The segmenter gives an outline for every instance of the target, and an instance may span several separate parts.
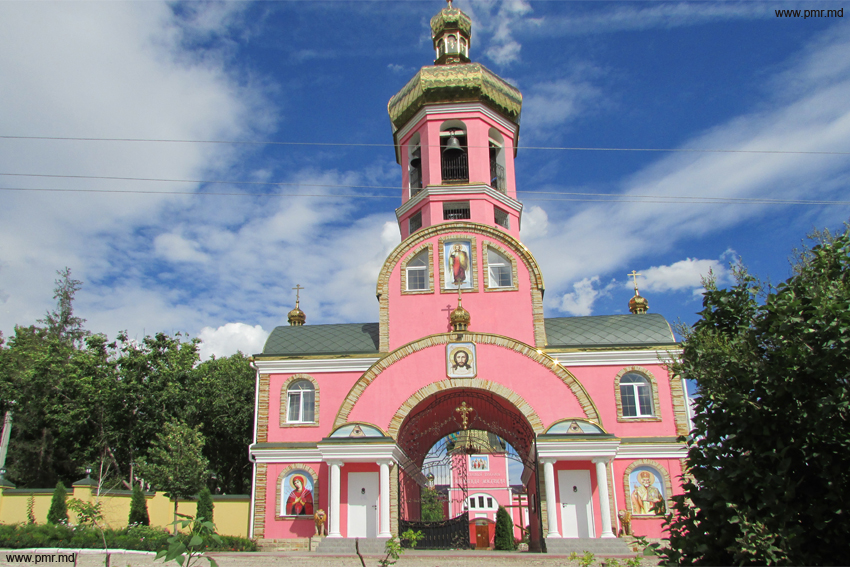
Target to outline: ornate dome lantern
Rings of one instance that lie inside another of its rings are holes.
[[[469,62],[469,49],[471,37],[471,19],[462,11],[452,6],[452,0],[447,0],[448,6],[435,15],[430,22],[432,33],[432,40],[437,57],[435,61],[436,66]]]

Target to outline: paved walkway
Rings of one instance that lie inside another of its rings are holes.
[[[420,551],[406,551],[397,563],[397,567],[528,567],[533,566],[556,567],[578,567],[578,562],[562,555],[509,552],[481,551]],[[279,566],[284,567],[362,567],[357,556],[340,556],[302,552],[273,552],[239,553],[210,553],[221,567]],[[1,550],[0,555],[0,566],[59,565],[75,565],[81,567],[104,567],[104,554],[90,549],[74,553],[73,559],[69,550],[40,550],[36,555],[29,551]],[[117,552],[110,553],[110,567],[143,567],[163,565],[162,561],[154,562],[155,554],[142,552]],[[382,556],[368,555],[364,557],[367,567],[377,567]],[[641,565],[654,566],[656,561],[644,560]],[[618,557],[620,564],[630,557]],[[599,566],[602,558],[598,558],[594,565]],[[209,563],[202,561],[200,565],[206,567]]]

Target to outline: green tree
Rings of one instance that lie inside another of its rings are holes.
[[[141,525],[148,526],[150,523],[146,497],[139,483],[134,483],[133,488],[133,492],[131,500],[129,516],[128,521],[128,525]]]
[[[499,506],[496,516],[496,524],[494,540],[494,546],[496,550],[513,550],[517,547],[514,535],[513,523],[509,513],[503,506]]]
[[[218,489],[225,494],[245,494],[250,493],[252,464],[246,457],[246,447],[252,443],[255,387],[255,371],[251,368],[249,359],[240,352],[229,357],[212,359],[201,363],[192,371],[191,393],[195,396],[198,411],[189,423],[194,426],[202,422],[201,431],[205,437],[204,455],[210,460],[210,469],[216,475],[215,486],[209,485],[210,490]]]
[[[668,563],[719,565],[744,564],[845,564],[850,553],[850,541],[846,534],[850,510],[850,384],[850,236],[846,230],[841,235],[815,234],[815,246],[799,254],[792,277],[775,288],[766,288],[743,270],[737,270],[737,283],[729,289],[717,289],[708,281],[701,317],[685,338],[682,359],[671,370],[697,384],[696,413],[689,449],[683,495],[674,497],[675,515],[670,519],[670,544],[661,554]]]
[[[140,463],[141,475],[150,482],[174,502],[174,519],[176,528],[179,499],[192,497],[203,487],[208,475],[208,461],[203,455],[204,438],[200,431],[176,420],[164,423],[161,431],[152,445],[145,462]]]
[[[196,519],[202,519],[207,521],[214,522],[213,517],[213,512],[214,506],[210,490],[206,486],[200,490],[198,497],[196,515]]]
[[[68,523],[68,517],[66,500],[67,494],[64,484],[60,481],[56,485],[52,498],[50,507],[47,516],[47,523],[56,525]]]
[[[82,339],[88,334],[82,327],[84,320],[73,315],[73,300],[82,283],[73,279],[69,268],[59,271],[54,296],[58,306],[39,321],[44,327],[33,326],[25,327],[17,326],[0,359],[0,391],[3,395],[0,405],[0,413],[12,408],[14,416],[7,462],[8,478],[21,487],[39,487],[55,485],[57,481],[73,482],[79,476],[83,463],[75,461],[74,452],[81,442],[79,429],[68,418],[68,411],[76,406],[72,392],[72,361],[79,351]]]
[[[421,517],[423,521],[441,521],[445,519],[443,503],[436,489],[429,487],[423,487],[421,490]]]

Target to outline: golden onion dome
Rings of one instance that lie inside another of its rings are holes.
[[[462,300],[460,291],[459,289],[458,304],[457,308],[452,311],[450,315],[450,321],[454,331],[466,331],[471,321],[471,315],[466,309],[462,307]]]
[[[306,320],[306,315],[299,307],[299,303],[297,300],[295,308],[288,313],[288,321],[291,326],[301,326],[305,324]]]
[[[629,301],[629,311],[634,314],[645,314],[648,309],[648,303],[647,299],[639,295],[636,290],[635,296]]]

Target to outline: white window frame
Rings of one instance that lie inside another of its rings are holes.
[[[406,274],[406,291],[430,291],[428,271],[429,267],[429,249],[424,249],[413,257],[405,266]],[[411,272],[421,272],[424,283],[424,287],[420,288],[411,288]],[[413,266],[414,262],[418,262],[420,257],[424,256],[424,264],[420,266]]]
[[[649,379],[634,372],[631,372],[624,375],[620,380],[619,386],[620,390],[620,398],[623,417],[630,418],[655,417],[655,411],[652,384]],[[649,402],[649,413],[645,413],[641,405],[641,389],[645,387],[645,395]],[[626,400],[629,395],[634,401],[635,415],[628,415]],[[642,380],[642,382],[629,382],[623,383],[623,379],[634,376]]]
[[[488,258],[489,282],[489,287],[494,288],[512,288],[514,284],[513,279],[513,271],[511,261],[503,255],[494,249],[488,247],[487,250]],[[493,271],[494,266],[506,270],[509,280],[507,284],[503,285],[499,285],[500,278],[496,277],[496,272]],[[493,257],[491,254],[495,256],[498,260],[498,262],[493,262]]]
[[[315,386],[308,380],[304,379],[300,379],[290,385],[287,390],[287,423],[315,423]],[[309,420],[303,419],[305,413],[305,399],[304,392],[308,391],[312,393],[312,409],[313,419]],[[298,415],[293,418],[293,399],[298,397]],[[307,388],[300,388],[301,385],[310,386]]]

